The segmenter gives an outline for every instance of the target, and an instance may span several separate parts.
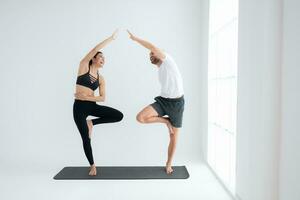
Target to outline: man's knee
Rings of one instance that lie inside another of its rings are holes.
[[[145,123],[145,117],[142,113],[139,113],[138,115],[137,113],[136,120],[141,123]]]
[[[173,131],[172,135],[170,132],[169,136],[170,134],[170,140],[177,140],[179,131],[179,128],[177,128],[173,127],[172,129]]]

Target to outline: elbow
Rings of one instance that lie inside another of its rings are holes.
[[[80,66],[85,65],[88,63],[86,59],[85,58],[80,61]]]
[[[156,51],[156,47],[154,45],[150,44],[149,47],[149,48],[151,52],[155,52]]]
[[[103,96],[99,96],[98,99],[99,102],[104,102],[105,101],[105,97]]]
[[[157,47],[151,44],[150,49],[150,51],[154,53],[156,56],[158,54],[159,50]]]

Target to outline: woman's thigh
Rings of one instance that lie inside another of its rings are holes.
[[[99,104],[95,105],[90,114],[91,115],[97,117],[114,116],[118,115],[122,115],[122,113],[118,110],[114,108],[108,106],[98,105]]]

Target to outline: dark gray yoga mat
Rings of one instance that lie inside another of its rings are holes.
[[[189,174],[185,166],[176,166],[172,167],[174,171],[169,176],[165,171],[165,167],[155,166],[132,166],[116,167],[107,166],[103,167],[97,167],[97,176],[88,176],[89,167],[65,167],[53,178],[56,180],[65,180],[96,179],[112,179],[116,180],[127,179],[180,179],[185,179],[189,178]]]

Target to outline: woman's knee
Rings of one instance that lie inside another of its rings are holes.
[[[118,122],[122,120],[124,116],[122,112],[117,110],[112,113],[111,114],[109,117],[112,118],[112,122]]]
[[[119,112],[117,119],[119,121],[121,121],[122,120],[124,116],[122,112]]]
[[[85,131],[82,135],[82,141],[85,143],[90,143],[90,138],[88,134],[88,131]]]

